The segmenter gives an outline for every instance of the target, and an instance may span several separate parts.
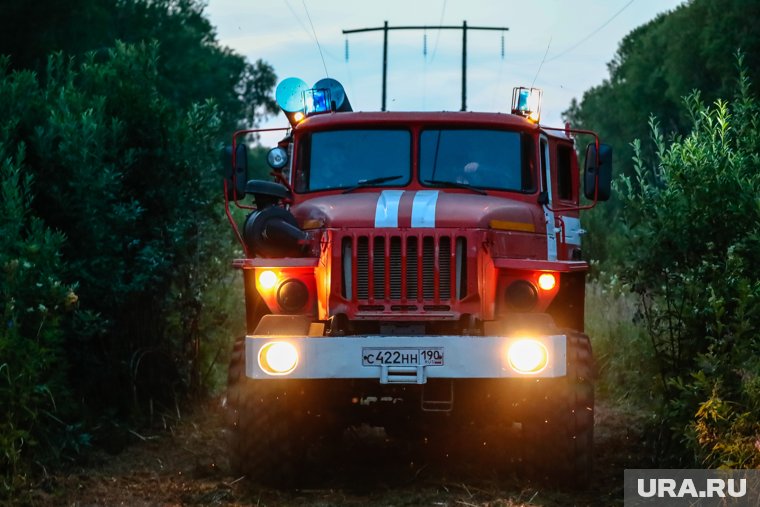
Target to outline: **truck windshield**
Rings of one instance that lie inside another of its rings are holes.
[[[441,187],[447,182],[477,188],[529,192],[533,190],[531,163],[533,159],[532,137],[515,132],[494,130],[447,130],[426,130],[422,132],[420,140],[420,181],[424,185]]]
[[[307,164],[299,164],[301,169],[296,179],[296,190],[305,192],[332,189],[353,188],[373,182],[371,186],[394,186],[407,184],[410,178],[411,158],[411,133],[406,130],[338,130],[312,133],[306,141],[302,143],[299,158]]]

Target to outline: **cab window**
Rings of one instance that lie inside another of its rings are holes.
[[[350,188],[376,179],[378,183],[370,186],[403,186],[409,182],[411,171],[411,133],[406,130],[335,130],[312,132],[301,139],[298,157],[298,169],[295,188],[297,192],[306,192],[335,189]]]
[[[573,200],[572,169],[572,147],[565,145],[558,145],[557,150],[557,197],[562,200]]]
[[[420,180],[423,185],[432,186],[440,186],[447,183],[462,184],[484,189],[506,190],[527,192],[533,190],[531,163],[533,154],[531,138],[516,132],[480,129],[457,130],[452,128],[440,130],[423,130],[420,139]]]

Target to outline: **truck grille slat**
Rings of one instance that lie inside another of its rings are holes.
[[[356,262],[357,268],[357,278],[356,282],[357,292],[357,299],[362,300],[367,300],[369,297],[369,260],[368,237],[359,237],[357,243],[357,258]]]
[[[450,299],[451,295],[451,241],[449,237],[441,237],[439,243],[439,295],[440,299]]]
[[[344,237],[341,246],[341,255],[343,260],[342,275],[341,292],[344,298],[349,299],[353,298],[352,267],[353,263],[352,246],[352,238],[348,237]]]
[[[374,239],[373,260],[373,295],[375,299],[385,299],[385,238],[381,236]]]
[[[434,299],[435,295],[435,245],[432,237],[425,237],[423,240],[422,263],[423,279],[423,299],[427,300]]]
[[[402,293],[402,263],[401,238],[396,236],[391,238],[390,243],[390,300],[400,300]]]
[[[467,280],[466,257],[467,248],[466,243],[466,239],[460,236],[456,241],[456,297],[459,299],[463,299],[466,294]]]
[[[416,300],[418,297],[418,242],[417,237],[409,237],[407,240],[407,269],[406,273],[407,291],[406,297],[410,300]]]

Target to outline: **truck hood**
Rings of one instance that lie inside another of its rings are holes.
[[[531,232],[543,229],[544,219],[538,208],[522,202],[496,196],[438,190],[384,190],[377,192],[362,192],[329,195],[313,198],[294,206],[291,210],[300,224],[310,221],[319,221],[329,228],[457,228],[461,227],[486,228],[493,221],[499,221],[500,228]]]

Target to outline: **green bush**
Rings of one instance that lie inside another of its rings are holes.
[[[69,335],[72,387],[93,407],[113,407],[124,417],[138,408],[172,406],[186,393],[200,391],[204,358],[203,344],[234,335],[235,322],[243,318],[218,310],[217,303],[233,296],[215,288],[222,285],[234,247],[221,206],[217,162],[220,119],[216,105],[211,100],[182,110],[161,94],[157,44],[128,45],[117,43],[106,58],[91,55],[80,64],[59,54],[51,58],[41,92],[43,106],[28,141],[36,156],[41,204],[34,208],[49,224],[67,234],[62,250],[68,266],[66,278],[80,281],[79,296],[83,307],[91,313],[78,317]]]
[[[43,79],[28,71],[7,72],[7,59],[0,59],[0,139],[3,191],[0,266],[3,270],[3,322],[0,349],[0,402],[8,409],[0,430],[0,451],[6,454],[1,468],[5,478],[18,476],[19,467],[28,463],[32,446],[42,447],[34,459],[78,449],[91,430],[94,440],[109,443],[108,428],[132,424],[178,403],[187,395],[202,394],[213,388],[215,364],[225,363],[230,342],[243,328],[244,316],[237,303],[243,291],[230,285],[234,275],[228,264],[237,249],[223,210],[218,162],[222,126],[218,106],[211,100],[181,108],[160,92],[162,79],[157,70],[158,44],[116,45],[104,55],[91,55],[80,61],[58,54],[51,57]],[[63,309],[76,298],[79,309],[67,315]]]
[[[62,422],[70,403],[65,377],[67,371],[63,342],[62,324],[77,301],[73,288],[62,282],[60,276],[63,266],[60,253],[65,237],[50,230],[30,212],[33,179],[26,170],[24,145],[19,145],[14,153],[9,150],[6,139],[0,139],[0,295],[2,318],[0,322],[0,404],[3,408],[0,421],[0,500],[26,483],[28,458],[40,444],[53,442],[58,452],[64,451],[60,434],[67,429]],[[74,437],[78,443],[86,443],[86,435],[79,434]]]
[[[639,297],[642,320],[647,327],[665,401],[661,419],[671,438],[662,441],[663,458],[706,466],[760,467],[760,398],[758,394],[760,367],[760,283],[755,269],[760,263],[760,108],[751,93],[746,71],[741,71],[738,95],[732,103],[717,101],[711,106],[703,105],[697,92],[686,100],[693,128],[687,136],[665,140],[655,120],[651,122],[657,163],[651,168],[643,160],[640,142],[634,142],[636,177],[623,179],[617,188],[622,198],[622,215],[627,239],[626,258],[621,277]]]
[[[261,61],[252,64],[219,43],[204,10],[206,3],[196,0],[83,0],[67,11],[51,0],[30,8],[24,0],[12,0],[1,16],[0,56],[0,183],[2,190],[0,225],[0,404],[5,412],[0,419],[0,472],[3,495],[17,494],[32,464],[71,456],[92,440],[116,451],[126,443],[128,426],[149,422],[156,411],[175,410],[184,398],[205,393],[214,388],[231,342],[243,330],[242,291],[229,263],[239,248],[229,230],[223,208],[218,154],[235,127],[252,125],[276,109],[271,93],[276,80],[272,67]]]

